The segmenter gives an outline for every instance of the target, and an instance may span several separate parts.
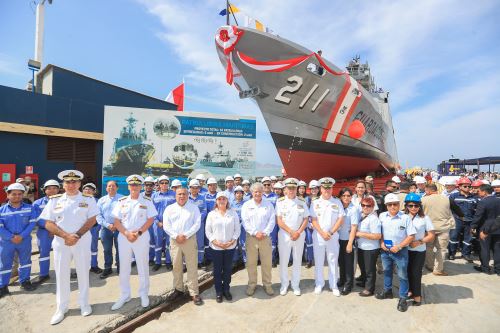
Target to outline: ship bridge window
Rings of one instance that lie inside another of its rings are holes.
[[[309,63],[306,68],[308,72],[321,77],[322,76],[326,73],[325,72],[324,68],[317,64],[313,63]]]

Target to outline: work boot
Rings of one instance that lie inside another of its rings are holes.
[[[97,266],[93,267],[91,267],[90,270],[90,272],[92,272],[96,274],[100,274],[104,271],[102,269]]]
[[[31,281],[27,280],[29,281],[26,281],[22,283],[21,284],[21,289],[25,290],[26,291],[32,291],[36,289],[36,288],[31,282]]]
[[[149,260],[149,266],[153,266],[155,263],[155,261],[153,260]]]
[[[70,273],[70,278],[73,279],[77,279],[77,273],[73,271]]]
[[[406,312],[408,308],[407,299],[405,298],[400,298],[397,306],[397,310],[401,312]]]
[[[203,303],[203,302],[200,296],[198,295],[194,295],[196,296],[192,296],[193,303],[198,306],[202,305]]]
[[[0,298],[4,298],[2,297],[6,296],[10,294],[10,292],[7,286],[0,288]]]
[[[449,260],[451,261],[455,260],[455,255],[454,254],[450,254],[449,256]]]
[[[274,295],[274,291],[272,287],[270,285],[268,286],[264,286],[264,289],[266,293],[268,296],[272,296]]]
[[[234,298],[233,297],[229,290],[228,291],[224,291],[223,294],[224,298],[226,298],[226,300],[230,301]]]
[[[385,291],[385,290],[383,291],[378,293],[377,292],[375,296],[376,298],[381,300],[386,299],[393,299],[393,295],[392,290]]]
[[[471,255],[463,255],[463,259],[464,259],[469,263],[473,263],[473,259]]]
[[[105,268],[101,275],[100,276],[99,275],[100,279],[105,279],[110,275],[113,273],[112,268]]]
[[[249,296],[253,296],[255,292],[256,287],[254,286],[248,286],[246,290],[246,295]]]
[[[306,265],[304,266],[308,269],[312,267],[312,262],[311,261],[307,261]]]
[[[36,281],[37,284],[41,284],[49,280],[50,278],[49,274],[44,276],[38,276],[37,280]]]
[[[216,297],[216,302],[218,303],[222,303],[223,301],[223,295],[221,294],[217,294]]]
[[[155,272],[159,270],[161,268],[161,264],[154,264],[152,268],[152,271],[156,271]]]
[[[136,261],[132,261],[131,266],[132,267],[136,267]]]
[[[166,268],[167,272],[169,272],[173,270],[173,265],[171,264],[166,264]]]

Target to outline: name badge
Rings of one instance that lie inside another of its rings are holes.
[[[147,206],[145,205],[140,205],[139,208],[142,209],[147,209]]]
[[[79,205],[79,207],[86,208],[88,207],[88,204],[84,202],[80,202]]]

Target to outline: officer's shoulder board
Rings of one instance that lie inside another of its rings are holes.
[[[305,198],[301,197],[297,197],[298,199],[305,202],[306,201]]]
[[[93,195],[85,194],[87,193],[82,193],[83,196],[93,198],[95,197]]]
[[[284,196],[279,198],[278,197],[278,201],[282,201],[286,199],[285,198]]]
[[[149,197],[145,196],[142,197],[147,200],[151,201],[153,200]],[[120,200],[121,200],[121,199],[120,198]]]
[[[313,196],[312,201],[314,201],[320,198],[318,197],[314,197]]]
[[[124,196],[120,198],[119,197],[118,201],[122,201],[128,198],[126,197],[128,196]]]
[[[63,194],[57,194],[50,196],[49,199],[52,199],[61,197]]]

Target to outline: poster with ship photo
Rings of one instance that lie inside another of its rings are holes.
[[[207,177],[214,176],[218,181],[229,175],[239,173],[249,178],[255,174],[256,140],[256,117],[251,117],[192,112],[180,112],[164,110],[106,106],[104,117],[103,170],[103,184],[112,179],[124,185],[126,176],[134,174],[157,177],[163,174],[167,175],[172,179],[176,178],[185,181],[199,173],[204,173]],[[126,192],[126,186],[120,186],[121,191]]]

